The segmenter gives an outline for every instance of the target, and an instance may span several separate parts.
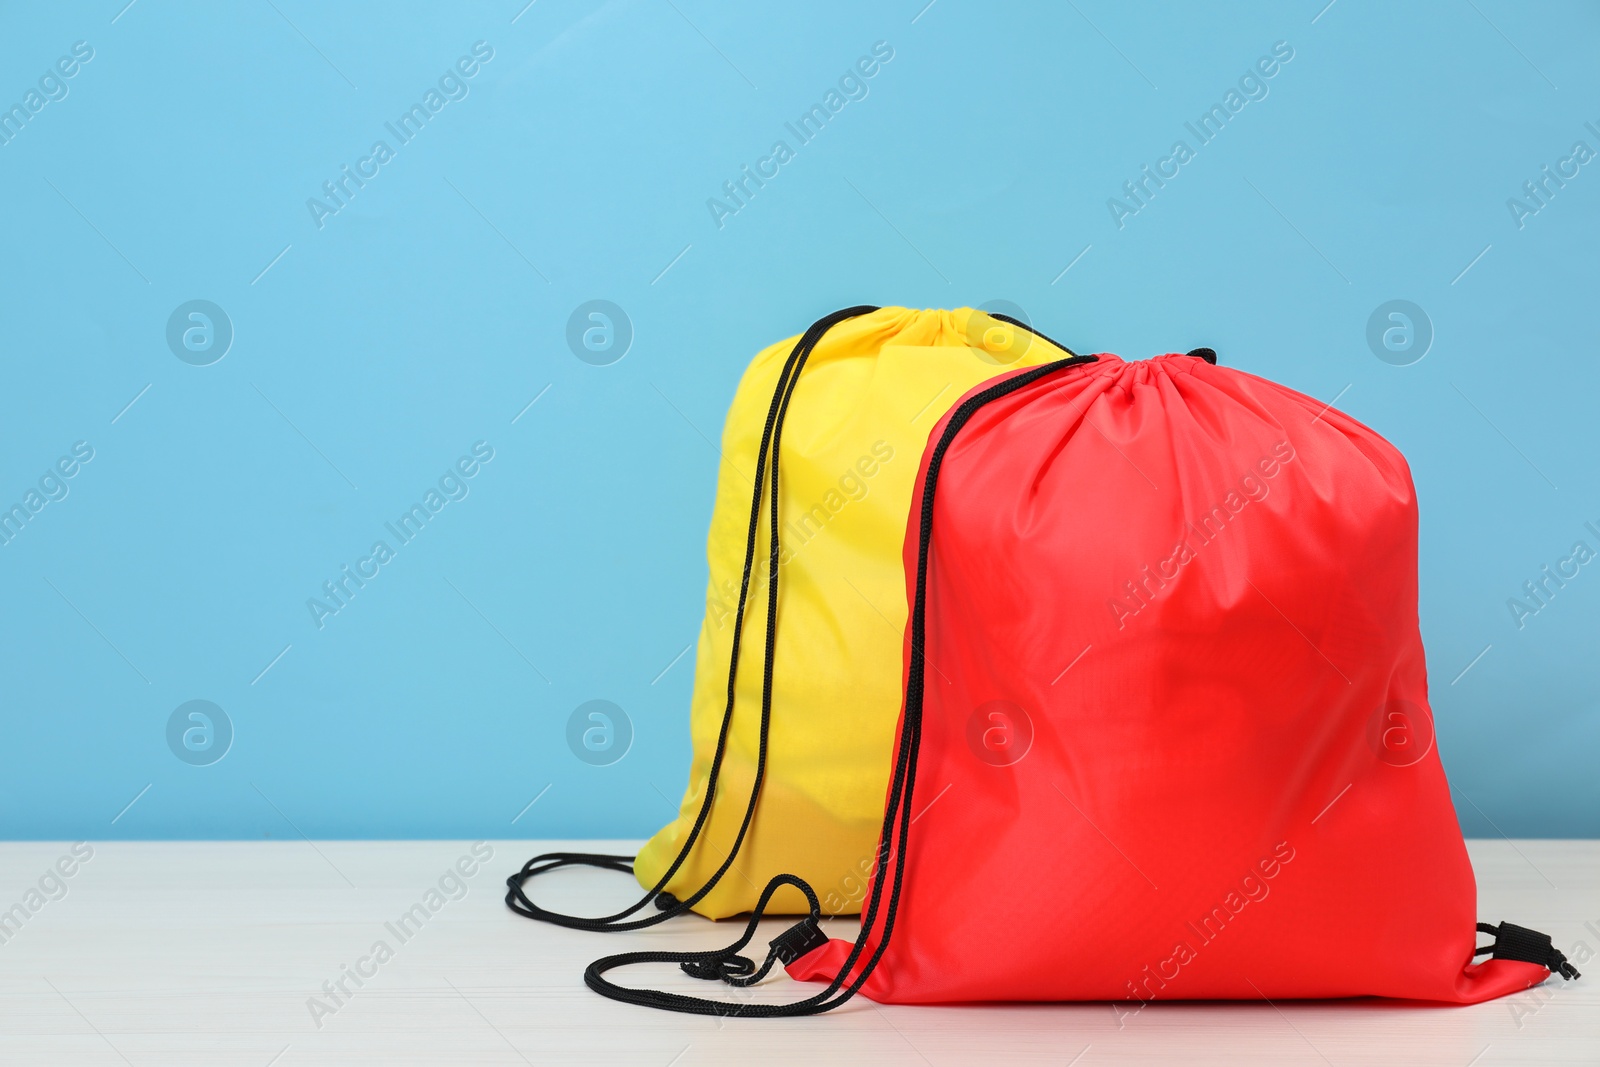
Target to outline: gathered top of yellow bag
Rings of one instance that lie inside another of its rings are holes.
[[[766,757],[760,793],[734,861],[693,909],[714,919],[750,911],[771,876],[792,872],[816,888],[825,913],[857,913],[874,861],[901,699],[902,646],[907,607],[902,551],[915,477],[930,431],[970,389],[1011,370],[1070,357],[1072,353],[1016,322],[971,309],[921,310],[891,307],[866,311],[827,326],[795,379],[781,426],[778,499],[779,591]],[[801,338],[791,337],[759,352],[741,379],[725,424],[717,492],[708,541],[709,580],[689,720],[694,755],[679,816],[648,841],[634,862],[635,877],[648,890],[669,870],[701,814],[710,769],[728,704],[730,666],[761,444],[784,368]],[[761,501],[731,715],[719,778],[702,829],[663,891],[687,900],[723,867],[745,821],[758,766],[766,654],[770,503]],[[768,907],[771,912],[804,912],[807,906],[799,891],[785,886]]]

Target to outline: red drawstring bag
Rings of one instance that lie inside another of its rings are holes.
[[[904,551],[909,603],[904,701],[875,877],[854,942],[824,939],[814,914],[774,940],[762,968],[741,956],[761,909],[735,946],[708,953],[629,953],[592,964],[587,984],[607,996],[676,1010],[761,1016],[818,1013],[860,992],[879,1002],[1109,1000],[1131,1013],[1153,999],[1389,997],[1452,1003],[1481,1002],[1574,970],[1546,936],[1511,924],[1475,925],[1476,887],[1434,741],[1417,612],[1417,505],[1409,472],[1400,452],[1370,429],[1319,401],[1246,373],[1216,366],[1210,350],[1131,363],[1107,355],[1069,359],[1015,373],[971,392],[934,429],[920,469]],[[797,1004],[737,1004],[616,986],[603,975],[614,966],[676,960],[692,975],[747,985],[782,961],[792,977],[829,984]],[[1474,948],[1477,929],[1497,935],[1493,946]]]

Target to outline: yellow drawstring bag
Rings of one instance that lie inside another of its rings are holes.
[[[856,914],[874,862],[901,698],[903,632],[907,611],[902,552],[914,482],[928,435],[949,408],[974,386],[1009,370],[1065,358],[1073,353],[1010,317],[981,311],[856,307],[825,317],[803,335],[770,346],[755,357],[738,386],[724,429],[717,493],[708,541],[709,582],[690,712],[693,759],[679,816],[648,841],[631,864],[647,896],[625,912],[592,920],[560,915],[533,905],[521,888],[529,876],[574,863],[628,870],[630,857],[559,853],[536,857],[509,879],[508,905],[525,916],[583,929],[630,929],[652,924],[666,914],[628,921],[651,901],[665,914],[688,909],[716,919],[754,910],[760,890],[776,873],[792,873],[816,888],[827,913]],[[807,911],[801,892],[785,885],[766,908],[773,913]],[[777,597],[771,579],[774,482],[778,536]],[[776,604],[777,627],[769,635],[768,618]]]

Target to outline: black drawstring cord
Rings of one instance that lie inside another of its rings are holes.
[[[563,867],[574,866],[584,866],[612,870],[632,875],[634,857],[627,855],[559,852],[542,854],[529,860],[514,878],[520,880]],[[525,915],[516,905],[512,905],[512,910]]]
[[[769,729],[778,590],[779,538],[777,521],[779,456],[782,426],[798,375],[822,336],[838,322],[879,309],[864,305],[837,311],[817,321],[801,337],[786,360],[775,389],[759,447],[739,599],[731,648],[726,704],[703,801],[694,824],[673,862],[650,890],[630,907],[608,916],[593,918],[567,915],[542,908],[526,896],[525,879],[564,866],[591,866],[632,873],[632,857],[579,853],[549,853],[534,857],[507,880],[506,906],[523,917],[577,929],[596,931],[631,930],[652,926],[691,908],[717,885],[736,859],[753,818],[765,773]],[[724,862],[693,895],[681,900],[661,892],[689,856],[707,821],[726,749],[736,700],[736,680],[769,452],[772,521],[770,543],[768,604],[762,711],[756,773],[741,826]],[[623,922],[654,900],[658,914]]]
[[[1561,951],[1555,948],[1549,935],[1507,922],[1501,922],[1498,926],[1482,923],[1477,923],[1477,931],[1495,936],[1494,943],[1476,948],[1474,957],[1491,953],[1491,958],[1529,962],[1543,967],[1552,973],[1559,974],[1566,980],[1575,980],[1581,975]]]
[[[751,985],[769,971],[775,959],[788,963],[827,942],[815,920],[819,911],[814,892],[802,879],[786,874],[774,877],[764,890],[742,938],[726,948],[707,952],[628,952],[599,959],[586,968],[585,983],[597,993],[622,1002],[692,1014],[768,1018],[819,1014],[845,1003],[860,990],[882,958],[892,937],[902,890],[922,726],[926,668],[925,660],[927,579],[935,495],[943,459],[954,438],[981,407],[1057,371],[1094,362],[1094,356],[1075,356],[1011,376],[969,397],[953,411],[931,455],[924,478],[913,602],[910,614],[910,656],[900,737],[880,838],[878,873],[862,914],[859,936],[828,987],[808,998],[785,1004],[736,1004],[656,990],[621,987],[603,976],[614,968],[643,963],[678,963],[690,975],[740,985]],[[802,889],[812,906],[812,915],[774,940],[767,961],[757,972],[747,973],[753,962],[736,954],[749,942],[773,892],[785,883]],[[863,955],[882,905],[884,918],[878,946],[846,986],[846,979]],[[893,869],[887,905],[883,905],[886,876]]]
[[[812,888],[798,876],[780,875],[771,880],[761,896],[741,938],[733,944],[715,952],[691,954],[694,958],[680,962],[681,970],[693,977],[708,980],[720,980],[735,987],[745,987],[761,981],[776,963],[787,964],[827,942],[820,928],[820,905]],[[770,941],[767,956],[759,968],[747,957],[737,954],[754,936],[771,895],[783,884],[793,885],[804,893],[809,905],[809,916]]]
[[[677,963],[686,974],[703,980],[720,981],[735,987],[747,987],[761,981],[776,964],[787,964],[828,942],[820,927],[820,905],[814,890],[801,878],[785,874],[773,877],[764,889],[741,937],[726,948],[701,952],[646,951],[623,953],[597,960],[585,970],[585,984],[613,1000],[698,1014],[767,1016],[798,1013],[771,1011],[793,1005],[744,1005],[718,1002],[655,990],[636,990],[614,985],[602,976],[615,967],[646,963]],[[766,957],[758,969],[750,958],[738,954],[753,938],[773,894],[783,885],[795,886],[805,895],[810,909],[806,917],[770,941]]]

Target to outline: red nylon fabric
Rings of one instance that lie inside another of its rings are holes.
[[[1097,363],[1051,374],[979,409],[950,445],[936,487],[928,577],[924,719],[899,911],[887,950],[861,991],[875,1001],[1114,1000],[1127,1013],[1154,999],[1385,997],[1468,1004],[1523,989],[1549,976],[1543,966],[1497,959],[1474,965],[1476,887],[1433,736],[1417,610],[1417,505],[1408,467],[1397,450],[1369,428],[1318,401],[1261,378],[1177,354],[1131,363],[1103,354]],[[836,939],[787,967],[793,978],[829,981],[851,946]],[[924,457],[905,548],[907,584],[914,584],[928,453]],[[879,947],[881,911],[862,960]]]

